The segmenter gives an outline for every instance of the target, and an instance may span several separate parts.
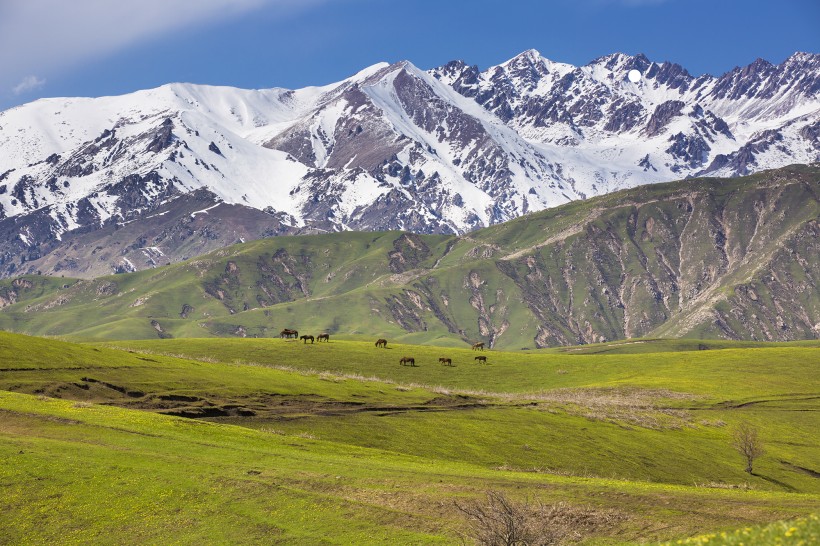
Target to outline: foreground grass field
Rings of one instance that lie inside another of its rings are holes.
[[[816,513],[809,516],[787,521],[781,521],[765,526],[747,527],[728,532],[712,533],[689,538],[673,542],[664,543],[664,546],[671,546],[675,544],[693,545],[702,546],[708,544],[712,546],[736,546],[760,544],[788,544],[811,545],[820,543],[820,518]]]
[[[99,345],[81,345],[0,333],[0,543],[264,543],[311,544],[459,543],[469,528],[456,503],[482,499],[486,491],[501,491],[513,498],[587,508],[609,514],[611,523],[584,536],[587,543],[612,544],[661,541],[707,536],[803,516],[820,509],[817,369],[820,353],[816,346],[782,345],[682,351],[671,342],[653,342],[658,352],[645,352],[647,343],[619,344],[566,352],[508,353],[485,351],[489,364],[475,364],[473,351],[404,345],[378,350],[369,342],[348,340],[312,345],[280,340],[170,340],[118,343],[120,349]],[[742,421],[758,427],[767,451],[750,476],[730,444],[732,429]],[[399,366],[399,357],[415,356],[418,367]],[[439,366],[439,356],[452,357],[455,367]]]

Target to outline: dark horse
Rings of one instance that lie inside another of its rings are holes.
[[[415,366],[415,359],[412,357],[403,357],[399,360],[401,365],[406,365]]]
[[[439,360],[440,363],[447,365],[452,366],[452,362],[451,358],[440,357]]]
[[[473,350],[482,350],[483,352],[484,346],[484,342],[480,342],[473,344],[472,347]]]
[[[309,339],[312,343],[314,343],[314,336],[312,335],[302,335],[299,339],[303,340],[305,344],[306,344]]]
[[[475,359],[478,362],[487,364],[487,357],[485,356],[476,356]]]
[[[326,341],[324,342],[329,342],[329,334],[327,333],[321,333],[323,334],[319,334],[316,339],[317,342]]]
[[[284,328],[280,333],[280,338],[288,338],[293,337],[294,339],[299,337],[298,336],[298,331],[292,329]]]
[[[377,347],[381,347],[386,348],[387,342],[387,340],[385,339],[379,339],[375,342],[375,346]]]

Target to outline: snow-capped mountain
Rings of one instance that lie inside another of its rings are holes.
[[[807,163],[819,160],[820,144],[816,135],[820,125],[820,55],[797,53],[777,67],[761,59],[717,78],[706,75],[694,78],[681,65],[652,62],[642,55],[612,54],[580,67],[551,62],[532,49],[500,65],[482,72],[457,60],[432,71],[433,75],[495,114],[546,155],[562,165],[564,177],[585,195],[602,193],[629,186],[697,175],[735,176],[792,163]],[[626,77],[632,69],[643,75],[635,84]]]
[[[117,97],[40,100],[0,113],[0,232],[6,237],[0,252],[3,276],[40,269],[81,274],[156,266],[156,251],[170,262],[236,240],[275,234],[347,229],[368,230],[401,229],[422,232],[463,232],[572,200],[636,185],[700,175],[734,176],[772,167],[820,161],[820,55],[797,53],[777,66],[761,60],[718,77],[693,77],[677,64],[652,62],[642,55],[612,54],[580,67],[554,62],[531,50],[483,72],[458,60],[425,72],[408,62],[376,64],[341,82],[316,88],[249,90],[178,83]],[[125,229],[137,241],[109,239],[95,266],[77,262],[69,248],[96,244],[90,233],[144,222],[154,217],[151,230]],[[253,229],[235,220],[228,234],[212,221],[205,230],[190,223],[217,211],[252,209]],[[197,190],[197,198],[175,208],[176,200]],[[629,70],[641,71],[638,83],[627,78]],[[60,261],[46,259],[57,251]],[[203,207],[192,212],[191,202]]]

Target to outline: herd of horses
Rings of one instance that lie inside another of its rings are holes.
[[[416,366],[415,362],[415,358],[405,356],[400,359],[399,362],[402,365]],[[440,357],[438,360],[439,363],[446,366],[453,366],[452,358],[447,357]],[[474,357],[474,360],[479,363],[487,364],[487,357],[482,355]]]
[[[398,362],[403,365],[415,366],[415,358],[404,356]],[[448,366],[453,366],[452,358],[447,357],[441,357],[437,360],[440,364]],[[487,364],[487,357],[483,355],[473,357],[475,362]],[[472,345],[472,350],[484,350],[484,342],[479,342]],[[376,347],[386,347],[387,341],[383,339],[379,339],[376,343]]]
[[[304,335],[300,336],[297,330],[286,328],[280,332],[280,338],[288,339],[292,338],[301,340],[306,344],[309,340],[311,343],[324,341],[329,342],[329,333],[322,333],[315,337],[312,335]],[[416,366],[415,362],[415,358],[404,356],[398,361],[402,365]],[[448,366],[453,366],[452,359],[447,357],[439,357],[438,363]],[[387,348],[387,339],[380,338],[375,343],[375,348]],[[474,357],[475,362],[487,364],[487,357],[482,355]],[[478,342],[472,345],[472,350],[484,350],[484,342]]]
[[[292,338],[302,340],[306,344],[309,340],[311,343],[318,342],[323,342],[321,341],[329,342],[329,333],[322,333],[315,337],[315,339],[313,335],[304,335],[300,336],[297,330],[290,329],[286,328],[280,332],[280,338],[288,339],[292,337]]]

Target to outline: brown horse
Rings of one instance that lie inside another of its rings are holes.
[[[307,340],[310,340],[313,345],[314,341],[314,336],[310,335],[304,335],[299,338],[299,339],[303,340],[305,345],[307,342]]]
[[[413,357],[403,357],[399,360],[401,365],[406,365],[415,366],[415,361]]]
[[[299,337],[298,336],[298,331],[292,329],[284,328],[280,333],[280,338],[288,338],[293,337],[294,339]]]
[[[327,333],[321,333],[323,334],[319,334],[316,339],[317,342],[326,341],[324,342],[329,342],[329,334]]]
[[[484,350],[484,342],[478,342],[472,345],[472,350]]]
[[[440,357],[439,360],[439,362],[445,365],[447,365],[452,366],[452,362],[451,358]]]
[[[386,348],[387,344],[387,340],[385,339],[379,339],[375,342],[375,346],[377,347],[381,347]]]
[[[487,357],[485,356],[476,356],[475,359],[475,361],[482,363],[487,363]]]

